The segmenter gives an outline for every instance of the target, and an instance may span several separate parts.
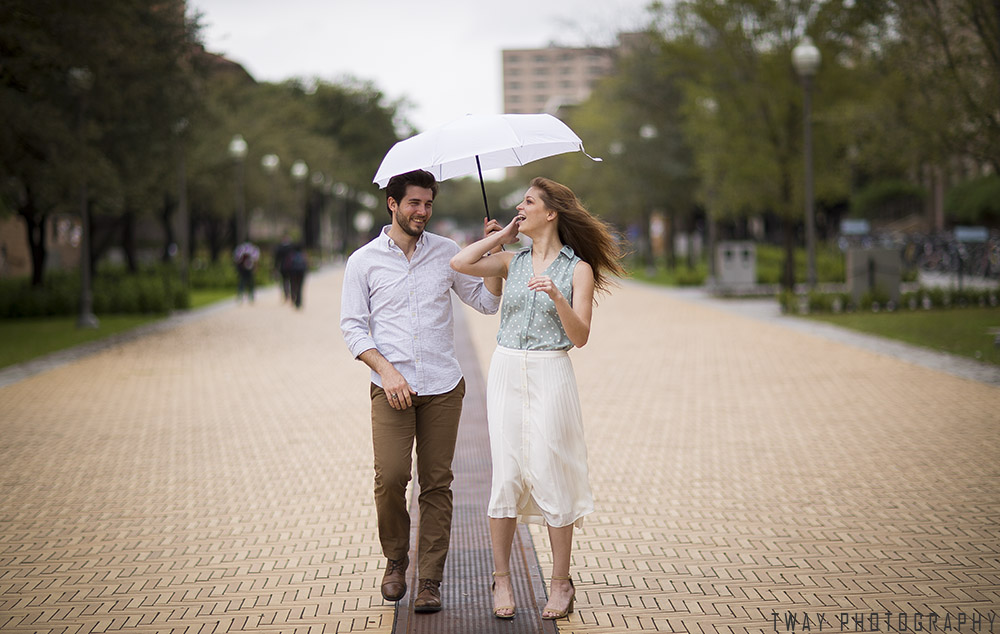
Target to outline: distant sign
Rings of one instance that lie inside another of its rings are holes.
[[[843,235],[866,235],[870,234],[870,225],[868,220],[862,219],[841,219],[840,232]]]
[[[987,227],[956,226],[954,229],[954,236],[957,241],[962,242],[968,242],[977,243],[986,242],[990,236]]]

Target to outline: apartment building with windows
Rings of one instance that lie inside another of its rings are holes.
[[[533,113],[544,113],[557,114],[562,106],[579,104],[588,97],[598,80],[613,71],[616,49],[608,48],[572,48],[552,46],[538,49],[506,49],[502,51],[504,112],[510,114]]]
[[[559,116],[561,108],[579,104],[587,99],[600,79],[614,72],[617,61],[622,56],[639,52],[650,45],[650,40],[645,32],[622,32],[617,35],[617,44],[612,47],[587,47],[579,48],[554,46],[532,49],[504,49],[502,53],[504,113],[511,114],[534,113],[547,113]]]

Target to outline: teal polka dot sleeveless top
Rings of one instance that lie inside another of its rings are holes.
[[[546,293],[529,290],[527,283],[533,275],[532,252],[530,247],[518,252],[511,262],[503,295],[500,324],[497,336],[498,346],[521,350],[567,350],[573,347],[561,323],[553,301]],[[555,259],[541,275],[548,276],[572,306],[572,283],[575,266],[581,260],[570,246],[565,245]]]

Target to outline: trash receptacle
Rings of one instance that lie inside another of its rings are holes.
[[[744,241],[729,241],[718,243],[716,250],[716,281],[717,285],[728,288],[753,286],[756,282],[756,250],[754,242]]]

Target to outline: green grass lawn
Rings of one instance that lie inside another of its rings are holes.
[[[988,332],[992,329],[1000,329],[1000,308],[995,307],[973,308],[863,313],[824,315],[810,315],[809,318],[868,333],[898,340],[936,350],[1000,365],[1000,349],[994,346],[994,335]]]
[[[76,316],[32,319],[22,319],[0,320],[0,368],[30,360],[46,354],[104,338],[157,320],[164,319],[164,315],[107,315],[99,317],[100,326],[96,329],[76,329]],[[196,290],[191,293],[192,308],[198,308],[235,296],[234,290]]]
[[[32,319],[16,319],[0,321],[0,368],[29,360],[46,354],[110,336],[162,318],[155,315],[111,315],[99,317],[99,329],[76,329],[76,316]]]
[[[235,291],[231,289],[208,289],[206,290],[195,290],[191,291],[191,308],[195,309],[226,299],[235,297]]]

